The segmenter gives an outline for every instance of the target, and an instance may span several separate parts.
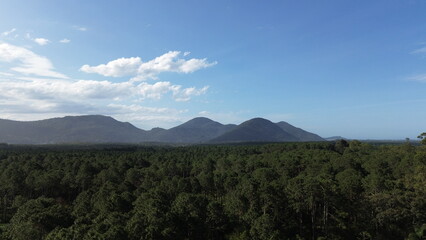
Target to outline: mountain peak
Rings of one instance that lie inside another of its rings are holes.
[[[211,142],[268,142],[298,141],[297,138],[281,129],[281,128],[272,122],[266,119],[262,118],[254,118],[249,120],[242,123],[233,129],[218,137],[212,140]]]
[[[270,120],[264,118],[258,117],[254,118],[253,118],[242,123],[243,124],[254,124],[252,123],[260,124],[258,123],[264,124],[268,124],[272,123],[273,124]]]
[[[266,119],[260,117],[251,119],[238,125],[230,124],[224,125],[205,117],[197,117],[170,129],[154,128],[149,131],[145,131],[138,128],[127,122],[121,122],[109,116],[99,115],[84,115],[82,116],[69,116],[36,121],[20,121],[4,120],[0,119],[0,142],[20,144],[43,144],[72,143],[132,143],[151,142],[174,143],[186,143],[190,144],[201,143],[259,142],[307,141],[324,141],[320,137],[284,122],[274,123]]]
[[[199,126],[203,126],[207,124],[221,124],[219,123],[214,121],[208,118],[204,117],[196,117],[186,122],[179,126],[193,126],[191,127]]]
[[[152,140],[156,142],[168,142],[191,143],[200,143],[205,142],[220,135],[224,133],[234,126],[224,125],[220,123],[204,117],[197,117],[186,122],[178,126],[172,128],[166,131],[163,131],[155,135]]]

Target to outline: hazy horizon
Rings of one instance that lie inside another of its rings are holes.
[[[424,91],[426,84],[426,28],[424,24],[426,5],[425,1],[330,1],[326,3],[302,1],[232,1],[154,1],[74,1],[70,2],[7,0],[2,2],[0,10],[0,118],[18,120],[38,120],[56,117],[97,114],[111,116],[120,121],[129,122],[142,129],[157,127],[170,128],[196,117],[206,117],[224,124],[237,124],[255,117],[262,117],[274,122],[285,121],[295,126],[325,137],[338,135],[354,139],[415,139],[418,134],[425,131],[426,112],[422,110],[426,102]]]

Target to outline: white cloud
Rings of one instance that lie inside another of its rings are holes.
[[[121,96],[128,96],[133,95],[134,87],[130,82],[117,83],[113,83],[106,81],[82,80],[74,81],[55,79],[19,78],[21,79],[17,79],[6,81],[0,81],[0,98],[15,99],[52,99],[64,101],[68,99],[77,99],[81,101],[84,101],[100,99],[108,99]]]
[[[38,78],[32,78],[23,77],[12,79],[4,79],[0,78],[0,99],[5,99],[16,102],[19,102],[26,99],[30,102],[40,100],[48,100],[51,102],[81,102],[83,105],[85,101],[93,103],[94,101],[120,99],[126,101],[138,101],[148,99],[160,99],[166,94],[171,93],[176,101],[185,101],[189,100],[191,96],[196,96],[205,93],[207,86],[201,89],[191,88],[182,89],[181,85],[173,85],[169,82],[159,82],[152,84],[144,82],[137,85],[131,81],[115,83],[107,81],[83,80],[48,79]]]
[[[182,90],[179,89],[173,93],[175,101],[188,101],[190,100],[192,96],[198,96],[206,93],[209,87],[207,86],[204,87],[200,89],[198,89],[194,87],[182,89]]]
[[[14,28],[8,31],[3,32],[1,35],[6,36],[7,36],[15,32],[16,30],[16,28]]]
[[[194,87],[188,88],[184,88],[180,85],[173,85],[172,83],[160,81],[153,84],[149,84],[145,82],[139,83],[132,81],[120,82],[116,83],[108,81],[82,80],[76,80],[68,79],[65,75],[53,71],[53,65],[47,58],[40,56],[27,49],[4,43],[0,44],[0,61],[7,62],[12,62],[17,61],[19,65],[10,69],[16,72],[27,75],[34,75],[38,77],[18,77],[12,80],[4,79],[0,82],[0,96],[11,98],[15,96],[34,99],[44,99],[48,98],[55,99],[62,98],[91,100],[92,99],[128,99],[133,98],[137,100],[152,99],[161,99],[163,95],[170,93],[176,101],[187,101],[193,96],[197,96],[203,94],[207,91],[208,87],[204,87],[200,89]],[[140,64],[141,60],[138,58],[132,58],[128,59],[119,59],[102,66],[98,66],[95,70],[109,76],[116,76],[130,72],[134,72]],[[45,77],[51,77],[57,79],[41,78],[38,76]],[[2,76],[11,76],[8,72]]]
[[[0,62],[5,62],[11,65],[10,71],[0,72],[0,118],[8,118],[20,120],[30,120],[69,115],[94,114],[101,114],[110,115],[120,120],[136,122],[143,126],[156,126],[175,125],[183,120],[182,114],[188,111],[166,108],[156,108],[138,105],[143,101],[149,99],[154,100],[161,99],[167,96],[176,101],[188,101],[192,97],[206,93],[208,86],[200,88],[192,87],[188,88],[165,81],[160,81],[153,83],[134,81],[130,80],[121,82],[73,79],[55,71],[51,62],[48,58],[39,55],[25,48],[5,43],[0,43]],[[117,59],[106,64],[93,67],[87,66],[88,71],[99,72],[106,76],[137,76],[143,63],[139,57]],[[187,71],[185,65],[194,64],[189,60],[163,56],[167,59],[154,59],[152,63],[157,72],[163,72],[162,68],[157,65],[164,62],[164,68],[168,71],[183,72]],[[197,67],[188,66],[196,70]]]
[[[111,61],[106,64],[102,64],[97,66],[92,67],[88,65],[84,65],[79,69],[82,71],[88,73],[97,73],[101,75],[111,77],[115,77],[130,76],[135,74],[142,63],[141,59],[138,57],[133,57],[131,58],[121,58]]]
[[[158,82],[154,84],[149,84],[144,82],[138,85],[138,92],[142,100],[143,99],[147,98],[152,99],[159,99],[166,93],[174,90],[177,86],[173,86],[170,82]]]
[[[156,79],[159,74],[163,72],[191,73],[200,69],[209,67],[218,63],[216,62],[208,62],[206,58],[202,59],[196,59],[194,58],[187,60],[180,58],[181,52],[177,51],[171,51],[147,62],[143,62],[139,57],[126,58],[122,58],[108,62],[107,64],[101,64],[97,66],[83,65],[80,70],[87,73],[96,73],[105,76],[119,77],[126,76],[134,76],[131,80],[136,81],[150,79]]]
[[[63,39],[58,42],[63,43],[69,43],[72,41],[66,38]]]
[[[53,71],[54,68],[52,63],[46,57],[40,56],[29,50],[25,48],[16,46],[10,44],[4,43],[0,43],[0,61],[7,62],[12,62],[16,61],[20,64],[16,67],[11,68],[13,71],[28,75],[33,75],[46,77],[63,78],[68,78],[63,74]]]
[[[218,63],[216,62],[209,63],[206,58],[202,59],[195,59],[195,58],[187,60],[178,58],[181,53],[178,51],[171,51],[165,54],[147,62],[141,64],[138,70],[136,77],[133,78],[133,80],[143,80],[148,78],[155,79],[157,78],[157,75],[163,72],[191,73],[200,69],[209,67]]]
[[[42,46],[47,45],[50,41],[50,40],[43,38],[35,38],[33,41]]]
[[[182,89],[182,85],[173,85],[169,82],[158,82],[154,84],[149,84],[145,82],[141,82],[137,87],[140,99],[146,99],[144,98],[154,99],[160,99],[165,94],[171,92],[173,97],[176,101],[186,101],[190,100],[192,96],[198,96],[206,93],[208,86],[198,89],[194,87]]]
[[[10,73],[4,72],[0,72],[0,75],[10,77],[15,75]]]
[[[35,119],[43,119],[48,116],[53,117],[68,115],[95,114],[103,114],[112,116],[123,121],[130,121],[144,127],[167,126],[173,125],[182,120],[181,114],[187,111],[167,108],[162,107],[158,108],[142,106],[134,103],[146,99],[158,99],[167,94],[173,94],[173,91],[182,87],[166,82],[160,82],[153,84],[149,84],[144,82],[137,85],[133,82],[128,82],[115,83],[107,81],[80,80],[49,79],[24,77],[12,79],[4,78],[0,77],[0,118],[7,118],[24,120]],[[118,102],[113,101],[114,98],[121,98]]]

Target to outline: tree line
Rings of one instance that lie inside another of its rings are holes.
[[[414,146],[410,144],[376,146],[362,142],[341,140],[336,142],[312,143],[285,143],[233,146],[146,147],[130,146],[110,146],[95,148],[52,147],[0,147],[0,239],[8,240],[47,239],[121,239],[125,240],[148,239],[223,239],[239,240],[248,239],[323,239],[424,239],[426,235],[426,146]]]

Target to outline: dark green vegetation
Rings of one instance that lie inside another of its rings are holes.
[[[265,119],[257,118],[249,120],[239,125],[230,124],[225,125],[203,117],[195,118],[185,123],[170,129],[155,128],[148,131],[137,128],[130,123],[118,121],[110,117],[99,115],[88,115],[84,116],[70,116],[62,118],[54,118],[45,120],[24,122],[7,120],[0,119],[0,142],[12,144],[49,144],[78,143],[164,143],[183,144],[216,143],[263,142],[283,142],[306,141],[326,141],[317,135],[295,127],[285,122],[273,123]]]
[[[426,147],[407,144],[395,146],[376,146],[356,141],[339,141],[334,143],[289,143],[241,146],[199,146],[174,148],[122,146],[93,149],[18,147],[0,146],[0,239],[203,239],[424,239],[426,232]]]

